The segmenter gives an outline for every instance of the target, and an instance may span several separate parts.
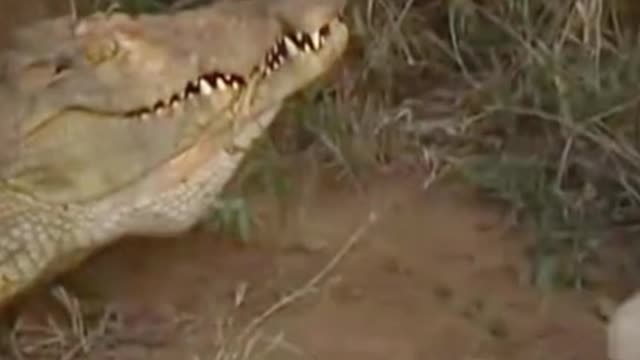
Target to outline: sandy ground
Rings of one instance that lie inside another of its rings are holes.
[[[349,187],[332,185],[315,179],[297,182],[306,190],[289,200],[284,216],[277,216],[277,203],[265,195],[251,197],[262,224],[247,246],[238,246],[238,239],[225,239],[210,232],[196,232],[177,239],[127,239],[87,262],[82,268],[66,276],[60,284],[82,300],[85,324],[95,336],[88,339],[87,353],[77,352],[77,359],[230,359],[229,354],[247,350],[250,359],[350,359],[543,360],[604,359],[604,323],[594,314],[592,297],[570,292],[544,294],[529,287],[527,262],[522,255],[527,236],[505,229],[505,212],[481,201],[466,187],[454,184],[436,185],[425,192],[418,177],[397,174],[374,179],[361,194]],[[23,327],[19,342],[32,345],[31,359],[67,352],[78,339],[67,332],[64,343],[35,330],[35,324],[46,325],[46,317],[54,314],[60,327],[69,327],[61,305],[43,291],[33,295],[22,311]],[[276,302],[301,288],[331,262],[354,235],[360,235],[344,257],[312,289],[274,313],[239,342],[235,337]],[[112,316],[101,317],[106,306],[112,309]],[[377,214],[377,221],[369,223],[371,213]]]

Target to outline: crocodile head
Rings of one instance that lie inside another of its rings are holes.
[[[199,219],[233,173],[253,140],[264,132],[285,99],[328,70],[342,54],[347,44],[348,31],[339,14],[346,0],[234,0],[173,14],[133,16],[98,13],[78,21],[59,17],[18,30],[11,45],[0,57],[0,305],[32,286],[71,268],[101,247],[127,234],[161,235],[184,231]]]
[[[56,19],[26,28],[17,34],[15,44],[6,55],[4,70],[0,76],[6,105],[1,111],[15,119],[3,125],[17,127],[14,138],[12,149],[17,149],[10,164],[3,167],[1,175],[14,185],[48,201],[74,202],[100,198],[136,180],[207,136],[222,144],[261,114],[278,107],[283,100],[326,71],[342,53],[347,41],[347,30],[339,15],[345,1],[283,0],[237,0],[219,2],[207,8],[200,8],[169,15],[147,15],[134,18],[120,14],[97,14],[73,24],[68,18]]]

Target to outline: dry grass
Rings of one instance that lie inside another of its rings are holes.
[[[455,49],[457,66],[469,89],[464,116],[476,119],[470,131],[480,134],[498,134],[500,139],[498,148],[465,156],[458,164],[470,180],[488,189],[520,210],[537,231],[538,241],[532,249],[532,259],[536,270],[534,280],[540,286],[567,285],[581,287],[589,284],[583,274],[584,267],[598,260],[598,250],[611,230],[635,223],[637,215],[639,175],[638,158],[638,122],[635,114],[638,108],[638,38],[631,29],[632,24],[615,6],[623,3],[583,0],[552,3],[533,1],[521,2],[507,1],[495,6],[482,6],[470,1],[461,1],[449,9],[451,46]]]
[[[397,161],[454,171],[513,207],[516,216],[536,231],[538,241],[531,247],[532,281],[541,287],[568,286],[581,288],[590,284],[583,270],[599,261],[598,252],[612,230],[633,230],[638,214],[639,189],[638,146],[640,128],[635,115],[640,97],[637,84],[640,77],[640,50],[635,32],[637,20],[630,16],[639,7],[628,1],[570,0],[555,2],[509,0],[495,3],[466,0],[448,2],[400,0],[351,0],[349,16],[353,33],[351,50],[338,82],[321,90],[308,91],[290,112],[315,139],[309,148],[330,166],[341,169],[344,176],[356,183],[370,172]]]
[[[108,345],[110,341],[115,340],[110,336],[116,332],[121,333],[126,330],[118,323],[118,313],[113,309],[102,309],[97,313],[89,312],[83,307],[78,299],[69,293],[62,287],[52,288],[52,295],[61,307],[63,316],[50,315],[46,324],[36,323],[31,323],[23,318],[18,318],[11,332],[9,345],[13,357],[17,360],[36,358],[54,358],[62,360],[70,360],[78,358],[98,349]]]
[[[349,15],[353,33],[350,53],[337,82],[320,90],[309,90],[286,114],[302,122],[302,128],[315,139],[307,149],[355,183],[391,163],[400,162],[457,173],[512,207],[520,224],[532,227],[538,239],[531,248],[532,282],[541,287],[569,286],[579,288],[590,285],[584,269],[601,261],[599,251],[613,230],[635,231],[638,214],[640,175],[638,147],[640,128],[636,115],[639,100],[640,50],[636,33],[638,6],[629,1],[569,0],[551,3],[536,0],[491,2],[460,0],[451,2],[399,0],[352,0]]]
[[[284,349],[290,352],[296,350],[295,345],[288,343],[280,336],[270,337],[265,335],[261,328],[271,317],[296,303],[305,297],[314,294],[343,260],[379,221],[379,215],[372,211],[367,218],[349,237],[337,252],[323,268],[304,284],[274,303],[253,319],[236,335],[219,342],[215,360],[229,360],[240,359],[245,360],[257,358],[262,358],[264,354],[276,349]],[[255,346],[259,343],[265,343],[267,346]],[[243,302],[237,296],[237,302]]]

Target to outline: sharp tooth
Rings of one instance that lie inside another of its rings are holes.
[[[278,56],[282,57],[286,57],[288,54],[284,39],[282,39],[277,42],[276,47]]]
[[[174,109],[178,108],[180,104],[180,96],[176,94],[175,94],[171,96],[170,101],[170,106]]]
[[[321,36],[319,31],[315,31],[311,36],[313,46],[315,50],[319,50],[321,46]]]
[[[166,107],[165,106],[165,105],[164,101],[160,100],[156,102],[153,107],[154,111],[160,108]]]
[[[299,49],[298,48],[292,39],[287,36],[285,36],[284,40],[287,51],[290,56],[294,56],[298,54],[299,53]]]
[[[302,43],[304,40],[305,34],[301,32],[297,32],[299,33],[296,33],[296,38],[299,43]]]
[[[199,81],[199,85],[201,92],[205,95],[209,95],[213,93],[213,89],[207,80],[203,78],[202,77]]]
[[[227,75],[224,75],[224,80],[227,85],[231,85],[235,80],[234,76],[229,74],[225,74]]]
[[[227,88],[227,84],[226,83],[222,77],[218,76],[215,81],[215,87],[220,90],[224,90]]]
[[[196,94],[200,92],[200,88],[199,87],[198,82],[195,82],[189,81],[186,88],[184,92],[184,97],[187,99],[191,99]]]

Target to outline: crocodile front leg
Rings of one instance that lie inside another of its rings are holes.
[[[44,280],[50,279],[65,270],[77,264],[89,255],[91,237],[85,235],[81,227],[76,225],[75,216],[64,206],[53,206],[38,202],[26,195],[5,189],[0,189],[0,306],[4,305],[13,297]]]

